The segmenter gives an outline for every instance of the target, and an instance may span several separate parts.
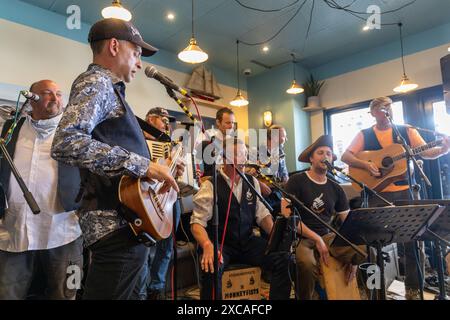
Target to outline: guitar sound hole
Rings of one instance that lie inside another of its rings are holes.
[[[392,166],[393,165],[393,161],[391,157],[387,157],[383,158],[383,159],[381,163],[383,167],[387,168]]]

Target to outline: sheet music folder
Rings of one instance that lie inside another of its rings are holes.
[[[434,204],[426,205],[413,205],[389,207],[365,208],[358,209],[351,211],[338,231],[356,245],[373,245],[380,242],[383,246],[393,243],[400,243],[409,242],[420,238],[423,233],[427,230],[445,209],[445,207]],[[337,236],[331,246],[346,246],[348,245]]]

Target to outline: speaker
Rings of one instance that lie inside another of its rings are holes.
[[[440,59],[441,69],[443,84],[443,93],[445,101],[447,112],[448,113],[450,113],[450,54],[448,54]]]

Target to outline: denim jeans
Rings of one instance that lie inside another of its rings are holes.
[[[67,285],[68,277],[74,273],[67,267],[73,265],[77,265],[80,271],[83,270],[82,239],[81,237],[72,242],[59,247],[45,250],[35,250],[16,253],[14,252],[0,251],[0,300],[23,300],[27,298],[33,279],[39,277],[45,280],[45,290],[43,297],[39,296],[40,298],[60,300],[71,299],[75,299],[76,292],[77,290]]]
[[[91,262],[89,266],[83,297],[83,299],[95,300],[99,299],[106,300],[126,300],[135,298],[135,288],[148,257],[149,251],[147,247],[137,241],[134,235],[129,227],[125,227],[108,235],[92,245],[88,248],[91,253]]]
[[[170,263],[173,251],[173,242],[174,240],[172,232],[168,238],[158,241],[155,246],[150,248],[150,252],[147,263],[145,265],[138,281],[136,290],[138,293],[137,299],[145,300],[148,292],[161,292],[165,291],[166,281],[166,276]],[[176,219],[175,233],[180,219],[181,209],[179,201],[176,201],[173,208]]]

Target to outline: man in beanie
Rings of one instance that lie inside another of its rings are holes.
[[[52,156],[58,160],[79,167],[82,180],[82,190],[81,208],[78,213],[85,243],[90,252],[90,263],[84,290],[83,299],[130,299],[148,256],[148,248],[138,241],[127,223],[125,210],[119,202],[118,187],[122,175],[153,179],[164,182],[160,192],[165,192],[173,188],[178,191],[178,187],[167,166],[150,162],[150,154],[143,134],[131,108],[125,100],[125,83],[129,83],[142,67],[141,56],[151,56],[158,50],[144,42],[138,30],[129,22],[112,18],[102,20],[94,24],[89,33],[89,41],[93,54],[93,63],[73,82],[68,105],[55,134],[52,149]]]
[[[323,160],[331,162],[337,158],[333,153],[332,137],[328,135],[323,135],[301,153],[298,159],[302,162],[310,163],[311,167],[308,171],[295,174],[289,178],[286,187],[286,191],[294,195],[316,214],[326,222],[331,223],[334,214],[343,222],[347,217],[349,210],[348,200],[342,188],[336,183],[327,178],[327,167]],[[299,287],[297,289],[299,300],[312,300],[315,295],[315,286],[320,273],[319,265],[323,263],[327,266],[330,255],[346,264],[346,279],[349,284],[356,275],[357,265],[365,261],[352,247],[329,247],[336,236],[327,227],[323,225],[309,213],[298,207],[302,222],[297,226],[297,231],[302,237],[296,249],[297,271]],[[282,199],[282,215],[289,215],[291,210],[287,208],[288,200]]]
[[[388,97],[380,97],[371,101],[370,106],[370,112],[376,121],[375,125],[359,132],[342,156],[342,161],[351,166],[367,170],[374,176],[380,176],[381,174],[379,170],[373,162],[366,161],[358,159],[356,156],[360,151],[379,150],[389,146],[397,142],[397,137],[388,118],[386,116],[387,111],[392,119],[392,100]],[[404,256],[406,297],[409,300],[419,299],[420,287],[421,285],[418,280],[418,274],[415,253],[414,242],[399,245],[399,255]],[[384,188],[380,194],[389,201],[404,200],[409,200],[409,190],[408,179],[392,183]],[[409,145],[414,148],[426,144],[426,143],[416,129],[401,125],[397,125],[400,133]],[[445,138],[442,146],[430,149],[420,154],[423,159],[435,159],[443,155],[448,153],[450,142],[449,138]],[[381,206],[387,205],[376,197],[369,197],[369,203],[370,207]]]

